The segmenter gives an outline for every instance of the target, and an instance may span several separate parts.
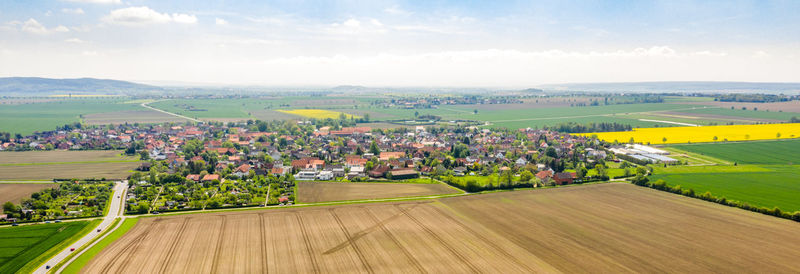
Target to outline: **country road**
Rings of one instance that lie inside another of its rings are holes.
[[[56,255],[51,258],[46,262],[38,267],[33,273],[42,274],[47,273],[48,269],[48,266],[52,267],[63,261],[68,256],[72,253],[71,248],[79,249],[82,246],[90,242],[95,238],[101,235],[113,222],[116,218],[122,216],[124,211],[124,207],[122,207],[123,198],[128,187],[127,181],[118,181],[115,185],[112,199],[110,202],[108,214],[104,217],[102,222],[95,228],[86,235],[67,247]]]
[[[149,109],[170,115],[185,119],[195,122],[203,122],[200,120],[196,119],[185,116],[178,114],[165,111],[160,109],[154,108],[148,105],[146,104],[148,103],[141,103],[141,106]]]

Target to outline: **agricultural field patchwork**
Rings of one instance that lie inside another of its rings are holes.
[[[78,221],[74,222],[67,222],[35,225],[14,227],[4,227],[0,228],[0,273],[13,273],[19,270],[29,262],[50,249],[75,235],[92,222],[89,221]]]
[[[380,183],[376,182],[366,183],[313,182],[298,182],[298,202],[303,203],[311,203],[337,201],[374,199],[404,197],[409,197],[439,195],[462,193],[461,191],[439,183]]]
[[[743,269],[758,269],[768,272],[800,271],[799,256],[800,233],[794,222],[627,184],[601,184],[575,187],[496,193],[413,202],[350,205],[183,215],[141,219],[131,231],[99,253],[81,270],[89,273],[100,272],[128,273],[143,272],[454,272],[642,272],[665,271],[692,272],[734,272]],[[735,256],[743,250],[748,250],[748,256]]]
[[[716,142],[731,141],[765,140],[778,139],[791,139],[800,137],[800,123],[784,124],[735,125],[717,126],[695,127],[639,128],[637,128],[632,131],[616,132],[605,132],[581,134],[585,136],[597,135],[599,139],[610,142],[620,142],[625,143],[632,139],[636,142],[650,144],[706,143]]]

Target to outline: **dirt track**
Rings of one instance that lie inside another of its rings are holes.
[[[371,204],[186,215],[143,219],[130,232],[96,256],[82,271],[88,273],[278,273],[343,272],[347,273],[376,272],[421,273],[485,272],[500,273],[560,272],[799,272],[800,223],[785,220],[626,184],[604,184],[544,190],[507,192],[415,202]]]

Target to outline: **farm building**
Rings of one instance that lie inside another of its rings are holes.
[[[394,179],[408,179],[417,178],[418,174],[416,170],[412,169],[408,168],[410,169],[396,169],[391,171],[391,178]]]

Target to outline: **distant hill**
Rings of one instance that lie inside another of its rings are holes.
[[[540,86],[540,88],[553,91],[576,91],[599,92],[627,92],[634,93],[657,92],[679,92],[730,93],[745,92],[749,93],[788,94],[795,94],[800,93],[800,83],[738,82],[705,82],[701,81],[687,82],[675,81],[677,82],[630,82],[608,83],[575,83],[544,85]]]
[[[147,85],[124,81],[88,78],[70,79],[59,79],[32,77],[7,77],[5,78],[0,78],[0,95],[23,96],[42,96],[56,94],[93,94],[116,95],[157,91],[162,91],[161,87]]]

